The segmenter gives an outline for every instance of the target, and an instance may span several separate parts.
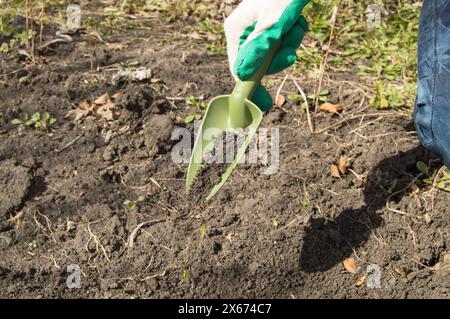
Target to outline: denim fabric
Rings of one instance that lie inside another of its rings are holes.
[[[418,91],[414,113],[414,118],[415,124],[420,140],[425,147],[435,152],[441,156],[446,166],[450,168],[450,0],[424,0],[420,21],[418,57],[418,73],[419,78]]]

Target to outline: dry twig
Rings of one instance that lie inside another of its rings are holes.
[[[133,248],[134,246],[134,241],[137,234],[140,229],[145,226],[150,224],[152,225],[157,223],[164,222],[167,220],[165,219],[155,219],[157,220],[152,220],[144,222],[141,223],[137,225],[130,235],[129,237],[128,244],[129,248]]]

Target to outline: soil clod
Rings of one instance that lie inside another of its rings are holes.
[[[28,169],[17,164],[12,160],[7,160],[0,162],[0,216],[5,215],[12,210],[19,208],[26,196],[31,183],[31,176]]]

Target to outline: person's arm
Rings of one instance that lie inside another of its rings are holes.
[[[281,47],[275,57],[268,71],[269,74],[277,73],[293,64],[297,60],[296,50],[300,45],[308,28],[307,21],[301,14],[304,7],[311,0],[243,0],[231,15],[226,19],[224,28],[227,40],[228,55],[231,71],[234,77],[243,80],[248,79],[262,64],[270,48],[274,46],[278,41],[282,40]],[[256,91],[252,100],[264,111],[270,109],[273,105],[271,96],[261,85]]]

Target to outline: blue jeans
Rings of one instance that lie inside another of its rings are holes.
[[[418,57],[418,74],[419,78],[418,87],[418,93],[415,105],[414,115],[414,119],[419,138],[423,145],[441,156],[446,166],[450,168],[450,0],[424,0],[420,21]]]

